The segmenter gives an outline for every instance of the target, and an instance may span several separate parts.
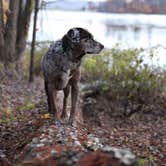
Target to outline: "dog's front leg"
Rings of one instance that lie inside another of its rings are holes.
[[[78,87],[79,83],[78,82],[74,82],[71,87],[71,110],[69,119],[69,123],[72,124],[73,123],[75,119],[75,115],[76,107],[78,97],[79,89],[79,85]]]
[[[58,121],[58,119],[57,110],[55,102],[56,98],[56,93],[58,92],[56,92],[54,84],[49,82],[45,82],[45,88],[47,96],[48,108],[49,113],[53,114]]]
[[[72,79],[70,80],[71,90],[71,109],[70,113],[69,122],[70,124],[74,124],[73,123],[75,119],[75,114],[77,101],[78,97],[79,89],[79,84],[81,76],[81,71],[79,66],[77,69],[72,72]]]
[[[66,88],[63,90],[64,92],[63,107],[62,114],[61,113],[61,118],[64,118],[62,119],[66,118],[67,113],[66,110],[68,102],[68,99],[70,91],[70,85],[68,84]]]

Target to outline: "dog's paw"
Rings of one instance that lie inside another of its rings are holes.
[[[59,118],[55,118],[55,120],[54,118],[55,124],[59,125],[63,123],[62,122]]]
[[[77,127],[77,121],[73,118],[69,118],[68,124],[72,126],[73,127]]]
[[[59,124],[63,123],[62,122],[60,118],[57,114],[53,113],[55,114],[52,114],[51,118],[54,123],[55,121],[55,124],[59,125]]]
[[[63,120],[67,120],[68,117],[67,114],[63,113],[61,115],[61,119]]]

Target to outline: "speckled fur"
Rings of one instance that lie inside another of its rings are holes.
[[[78,94],[78,84],[80,80],[80,68],[82,57],[87,53],[92,54],[96,54],[100,52],[103,48],[103,45],[93,39],[93,37],[89,32],[82,28],[73,28],[68,31],[66,35],[64,35],[62,39],[59,40],[52,44],[46,54],[43,56],[41,64],[42,69],[45,81],[45,88],[47,96],[48,106],[49,112],[55,114],[56,117],[58,117],[57,114],[56,101],[55,103],[56,97],[56,91],[59,90],[63,90],[64,92],[64,100],[62,116],[63,118],[66,117],[66,110],[67,100],[70,90],[70,86],[72,90],[72,102],[70,118],[70,122],[73,122],[76,107],[76,103]]]
[[[65,52],[64,51],[62,47],[62,40],[59,40],[57,41],[51,45],[48,51],[42,60],[42,69],[45,79],[45,81],[49,81],[47,82],[54,81],[56,78],[58,83],[55,88],[58,90],[62,90],[66,87],[68,82],[71,77],[71,71],[78,68],[80,65],[80,61],[76,62],[69,60],[68,54]],[[61,78],[61,83],[60,81]],[[56,85],[56,82],[55,83]]]

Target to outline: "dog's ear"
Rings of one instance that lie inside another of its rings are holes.
[[[71,41],[73,43],[79,43],[80,41],[80,33],[79,29],[75,28],[74,28],[72,29],[71,29],[68,31],[67,36]]]
[[[67,47],[69,46],[69,42],[70,42],[67,36],[65,34],[64,37],[62,39],[62,46],[64,51],[66,51]]]

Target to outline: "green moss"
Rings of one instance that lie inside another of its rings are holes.
[[[139,159],[137,160],[140,166],[144,166],[146,162],[146,160],[144,159]]]
[[[24,105],[20,106],[17,107],[17,110],[20,111],[27,111],[32,109],[35,108],[35,104],[30,101],[26,101]]]

